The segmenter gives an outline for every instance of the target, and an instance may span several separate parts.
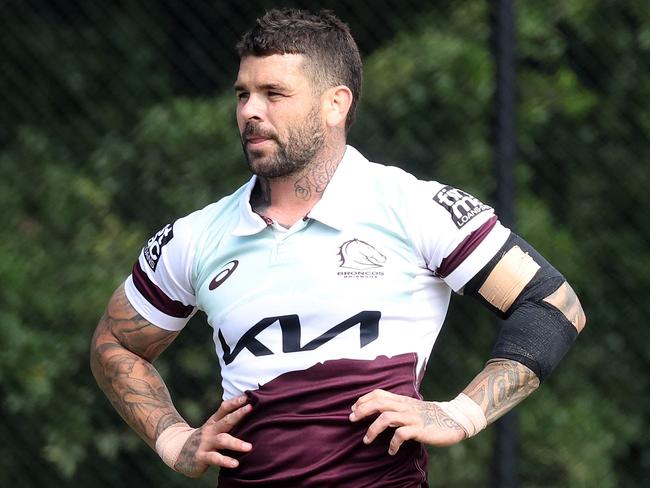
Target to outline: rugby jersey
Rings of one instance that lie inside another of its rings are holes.
[[[361,442],[370,420],[353,424],[347,419],[355,399],[377,387],[420,399],[418,389],[430,352],[445,319],[452,289],[457,292],[497,253],[509,235],[490,208],[465,192],[437,182],[420,180],[398,168],[371,163],[350,145],[323,194],[308,215],[287,230],[252,211],[249,201],[256,177],[230,195],[163,228],[144,247],[124,287],[130,303],[145,319],[166,330],[181,330],[197,309],[203,310],[212,329],[216,355],[220,362],[224,399],[246,392],[254,409],[231,433],[255,446],[250,453],[230,453],[240,460],[240,468],[220,471],[220,486],[374,486],[426,486],[426,452],[418,442],[406,442],[395,457],[387,454],[391,428],[368,447]]]

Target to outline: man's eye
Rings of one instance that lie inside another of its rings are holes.
[[[278,98],[283,96],[284,95],[278,92],[277,92],[269,91],[268,94],[269,98]]]
[[[249,96],[250,95],[246,92],[239,92],[241,93],[237,93],[237,99],[240,100],[246,100]]]

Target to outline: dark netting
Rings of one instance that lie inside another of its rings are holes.
[[[234,119],[233,83],[239,63],[233,45],[255,18],[274,5],[332,9],[349,24],[361,50],[365,67],[364,95],[349,140],[372,160],[399,165],[420,177],[445,181],[494,205],[497,182],[494,175],[495,67],[490,16],[494,2],[410,0],[239,1],[175,0],[156,1],[6,0],[0,2],[0,219],[0,439],[0,486],[215,486],[216,472],[194,482],[171,471],[127,428],[98,389],[88,367],[89,338],[113,289],[124,279],[145,240],[170,221],[231,192],[248,177]],[[516,101],[515,215],[517,230],[568,278],[582,300],[590,323],[576,345],[541,389],[519,407],[520,486],[642,486],[650,477],[648,366],[650,254],[650,4],[645,0],[587,2],[530,0],[515,5]],[[454,296],[446,325],[435,347],[422,389],[427,399],[445,400],[454,397],[484,365],[495,337],[495,318],[469,299]],[[199,315],[157,362],[179,409],[190,422],[199,424],[218,407],[221,395],[211,330]],[[488,486],[493,455],[493,427],[458,446],[430,452],[431,486]]]

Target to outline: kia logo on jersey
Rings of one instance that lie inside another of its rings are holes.
[[[345,242],[340,246],[339,251],[340,263],[338,267],[359,270],[364,270],[382,267],[386,261],[386,257],[373,246],[361,240],[355,238]]]
[[[235,270],[238,266],[239,262],[238,260],[232,260],[224,265],[223,267],[210,283],[209,286],[209,290],[213,290],[220,286]]]
[[[295,314],[280,316],[267,317],[254,324],[237,342],[234,347],[226,341],[221,328],[218,332],[218,336],[223,352],[223,360],[226,365],[230,365],[245,348],[255,357],[271,355],[276,354],[259,339],[258,335],[270,327],[279,324],[283,353],[289,353],[311,351],[315,350],[346,331],[359,325],[359,347],[363,348],[379,338],[379,323],[381,316],[381,311],[362,311],[332,327],[321,335],[303,345],[301,344],[302,328],[299,316]]]

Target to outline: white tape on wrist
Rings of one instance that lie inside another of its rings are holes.
[[[468,438],[473,436],[482,430],[487,426],[487,420],[481,407],[466,395],[461,392],[456,398],[448,402],[433,402],[438,406],[454,421],[460,425],[466,433]]]
[[[179,457],[181,451],[187,440],[196,429],[192,428],[187,423],[182,422],[172,425],[165,429],[158,437],[155,445],[155,449],[158,454],[167,465],[173,469]]]

